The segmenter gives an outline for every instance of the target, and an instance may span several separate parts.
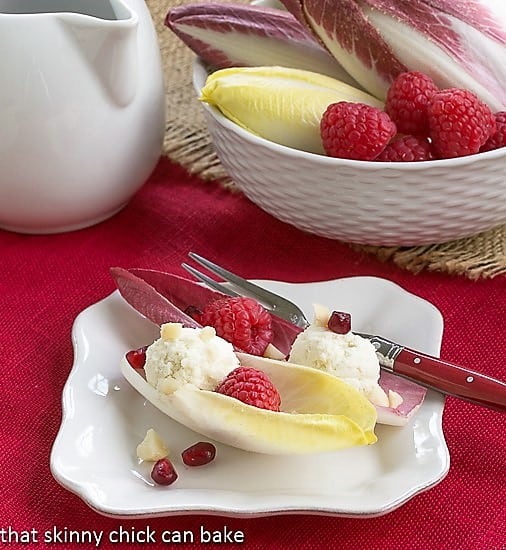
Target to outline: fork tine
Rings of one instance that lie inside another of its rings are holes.
[[[302,310],[294,303],[280,296],[242,278],[193,252],[189,252],[189,257],[205,267],[212,273],[220,277],[237,288],[241,294],[232,294],[227,286],[223,286],[212,279],[202,274],[193,268],[189,269],[191,273],[210,286],[223,292],[227,290],[230,295],[248,296],[255,299],[267,309],[277,316],[282,318],[302,328],[306,328],[309,324]]]
[[[206,275],[202,273],[193,267],[185,263],[182,263],[181,266],[199,280],[204,283],[209,287],[222,293],[234,297],[241,296],[235,292],[231,289],[212,279]]]
[[[275,309],[280,302],[284,300],[284,299],[277,295],[270,292],[263,288],[248,281],[212,262],[192,252],[189,252],[189,257],[208,269],[212,273],[217,275],[226,281],[234,285],[244,293],[246,293],[251,297],[256,299],[270,309]]]

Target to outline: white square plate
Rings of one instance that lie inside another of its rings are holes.
[[[377,425],[378,442],[374,445],[318,455],[290,456],[271,456],[245,452],[217,443],[217,458],[202,468],[186,468],[179,457],[182,449],[204,438],[167,417],[139,395],[120,374],[119,362],[126,351],[152,342],[159,334],[156,327],[139,314],[116,292],[80,313],[73,326],[74,364],[63,392],[63,420],[51,452],[51,470],[57,481],[104,515],[129,518],[197,513],[250,517],[276,514],[297,513],[368,517],[387,513],[441,481],[449,470],[449,456],[441,425],[445,397],[430,390],[419,412],[404,428]],[[434,306],[389,281],[373,277],[351,277],[327,282],[297,284],[269,281],[255,282],[296,302],[311,319],[313,302],[323,303],[332,309],[351,312],[354,330],[379,334],[422,352],[438,356],[443,330],[442,316]],[[179,473],[178,481],[170,487],[155,486],[150,482],[148,465],[138,463],[135,450],[150,426],[154,428],[169,445],[174,464]]]

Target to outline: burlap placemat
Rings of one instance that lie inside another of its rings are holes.
[[[165,17],[170,8],[194,0],[147,0],[158,34],[164,69],[167,96],[166,131],[164,145],[164,153],[173,161],[183,166],[190,172],[198,175],[205,180],[218,180],[233,191],[235,185],[228,177],[215,154],[200,105],[196,98],[192,83],[192,68],[193,54],[164,24]],[[506,273],[506,224],[475,236],[446,243],[425,246],[399,247],[353,246],[353,248],[373,254],[384,261],[390,261],[401,267],[414,272],[418,272],[424,269],[464,275],[472,279],[489,278]]]

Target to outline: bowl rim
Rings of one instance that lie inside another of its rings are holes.
[[[422,171],[434,167],[458,169],[482,161],[487,161],[499,158],[506,157],[506,147],[499,148],[494,150],[464,156],[445,159],[438,159],[423,161],[398,162],[393,161],[389,162],[367,161],[339,158],[322,155],[292,148],[269,140],[249,131],[227,118],[217,107],[201,102],[203,107],[220,125],[237,134],[245,140],[257,146],[268,148],[286,157],[291,157],[316,162],[327,167],[356,167],[357,169],[380,170]],[[193,64],[193,86],[200,102],[201,91],[205,84],[208,74],[212,72],[202,58],[196,55]]]

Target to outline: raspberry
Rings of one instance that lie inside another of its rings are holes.
[[[477,153],[495,131],[496,127],[494,116],[489,107],[468,90],[451,88],[435,93],[428,105],[428,114],[432,141],[435,152],[441,158],[453,158]]]
[[[433,158],[431,145],[427,138],[411,135],[407,135],[396,139],[389,143],[385,149],[376,159],[376,161],[399,162],[408,162],[429,160]]]
[[[235,398],[246,404],[260,408],[279,412],[281,400],[278,391],[266,374],[259,370],[251,367],[242,366],[237,368],[230,372],[222,382],[216,387],[216,392]]]
[[[396,127],[388,115],[379,109],[360,103],[338,102],[328,106],[321,119],[320,132],[324,149],[328,156],[360,160],[374,160],[383,150],[392,137],[396,134]]]
[[[209,325],[215,328],[217,335],[232,343],[237,348],[254,355],[262,355],[273,337],[270,314],[254,299],[243,297],[226,297],[211,302],[203,309],[199,322],[203,325]]]
[[[493,150],[506,146],[506,111],[500,111],[495,114],[496,127],[496,131],[487,141],[480,150],[481,152]]]
[[[414,71],[402,73],[397,77],[391,85],[388,91],[385,106],[385,110],[396,125],[398,133],[428,136],[429,132],[429,123],[427,113],[427,106],[429,101],[438,90],[438,88],[430,77],[420,72]]]

